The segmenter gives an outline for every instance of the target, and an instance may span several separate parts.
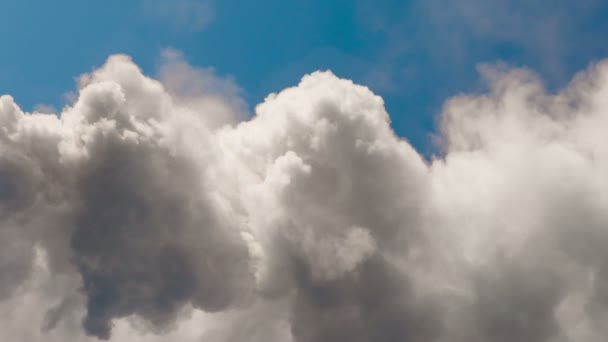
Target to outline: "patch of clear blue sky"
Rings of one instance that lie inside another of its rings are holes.
[[[169,47],[181,50],[189,61],[196,66],[214,67],[221,76],[232,76],[244,90],[245,99],[253,107],[269,93],[297,83],[303,74],[319,69],[330,69],[340,76],[367,85],[384,98],[396,132],[427,153],[432,150],[430,135],[443,102],[448,96],[482,89],[476,69],[478,63],[502,61],[515,66],[528,66],[542,75],[551,90],[563,86],[574,73],[594,61],[608,56],[608,0],[560,0],[549,2],[538,0],[464,0],[460,1],[432,0],[397,1],[393,0],[273,0],[253,1],[231,0],[136,0],[130,1],[24,0],[14,1],[0,0],[0,32],[3,36],[0,51],[0,93],[12,94],[23,108],[28,110],[41,103],[61,107],[64,103],[63,94],[74,89],[74,77],[102,64],[109,54],[128,53],[149,75],[154,73],[160,50]],[[213,9],[205,28],[183,25],[184,15],[170,10],[173,3],[192,4],[208,1]]]

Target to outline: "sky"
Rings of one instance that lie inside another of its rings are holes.
[[[339,342],[605,342],[608,331],[608,55],[606,44],[608,3],[598,0],[563,1],[471,0],[241,2],[212,0],[65,1],[39,2],[24,0],[0,5],[0,32],[4,33],[0,59],[0,341],[39,342]]]
[[[608,54],[605,38],[608,27],[608,4],[602,0],[554,1],[547,7],[544,1],[497,0],[493,1],[466,0],[457,2],[437,0],[426,1],[372,0],[291,1],[267,0],[262,2],[187,0],[88,1],[65,0],[50,2],[25,0],[3,2],[0,32],[5,32],[0,60],[0,93],[11,93],[25,110],[30,110],[39,105],[49,105],[58,110],[66,104],[65,94],[75,89],[74,78],[101,65],[110,54],[123,53],[130,55],[147,74],[155,75],[162,49],[177,49],[192,65],[214,68],[219,76],[232,78],[240,88],[250,111],[270,93],[297,84],[302,75],[317,70],[331,70],[338,75],[368,86],[384,98],[396,132],[427,152],[434,151],[432,135],[444,100],[460,92],[477,91],[483,86],[477,69],[479,64],[503,62],[511,66],[528,67],[541,74],[548,87],[554,90],[565,86],[574,73]]]

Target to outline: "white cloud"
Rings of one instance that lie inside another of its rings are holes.
[[[81,78],[78,99],[58,116],[22,112],[9,96],[0,97],[0,307],[0,339],[11,341],[90,341],[86,334],[118,341],[400,341],[601,341],[607,332],[608,198],[608,150],[603,129],[608,123],[608,61],[596,64],[575,78],[569,87],[556,94],[547,93],[538,77],[528,70],[481,67],[490,89],[486,94],[456,96],[445,103],[439,134],[444,153],[427,163],[408,143],[394,135],[382,99],[364,87],[322,71],[305,76],[298,85],[267,97],[250,120],[239,116],[242,103],[235,83],[217,78],[212,71],[190,67],[177,53],[168,51],[158,81],[145,77],[127,56],[112,56],[103,67]]]

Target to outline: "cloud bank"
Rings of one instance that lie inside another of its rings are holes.
[[[268,96],[250,119],[243,119],[243,105],[233,84],[186,64],[177,53],[168,52],[158,81],[144,75],[128,56],[111,56],[104,66],[80,78],[78,98],[58,114],[24,113],[9,95],[0,97],[0,339],[8,341],[246,341],[498,341],[604,341],[608,312],[608,148],[603,136],[608,125],[608,61],[593,65],[557,94],[549,94],[531,71],[487,66],[479,68],[489,87],[484,94],[458,96],[446,101],[437,138],[444,153],[427,162],[408,142],[395,136],[382,100],[366,88],[322,71],[305,76],[299,85]]]

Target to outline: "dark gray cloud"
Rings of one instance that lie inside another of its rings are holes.
[[[99,145],[90,151],[94,163],[83,170],[79,187],[82,192],[80,203],[83,208],[78,214],[76,230],[71,239],[73,257],[83,278],[84,289],[88,297],[88,313],[85,323],[86,330],[98,336],[109,337],[109,320],[116,317],[124,317],[135,313],[159,325],[172,321],[172,317],[186,302],[191,301],[197,307],[212,311],[224,309],[232,303],[241,286],[250,281],[247,268],[248,251],[235,232],[231,233],[209,205],[202,189],[197,192],[199,176],[189,163],[145,142],[136,145],[100,138]]]
[[[313,341],[317,342],[332,341],[430,341],[442,335],[441,317],[437,303],[433,303],[433,298],[424,298],[416,294],[408,278],[381,257],[373,257],[363,263],[357,271],[341,278],[323,283],[315,283],[307,270],[301,270],[298,276],[298,294],[294,306],[292,332],[297,341]]]
[[[148,106],[148,99],[153,99],[161,109],[170,107],[170,100],[158,85],[146,79],[131,65],[122,66],[112,60],[101,72],[92,76],[94,80],[112,76],[116,71],[112,67],[133,73],[133,77],[117,87],[109,87],[97,96],[85,97],[75,108],[83,107],[90,124],[104,128],[91,132],[88,140],[84,142],[87,159],[77,172],[78,206],[75,222],[75,230],[71,237],[72,259],[82,277],[84,290],[87,296],[87,314],[84,325],[86,332],[109,339],[112,319],[136,314],[160,327],[174,321],[175,316],[186,303],[208,311],[224,310],[245,295],[254,279],[249,267],[247,246],[239,235],[238,229],[229,217],[222,217],[223,213],[210,196],[200,163],[164,141],[168,133],[144,120],[156,117],[160,126],[171,117]],[[198,148],[205,149],[205,140],[189,141],[201,144]],[[105,122],[110,122],[112,128],[106,130]],[[128,88],[139,84],[142,88]]]

